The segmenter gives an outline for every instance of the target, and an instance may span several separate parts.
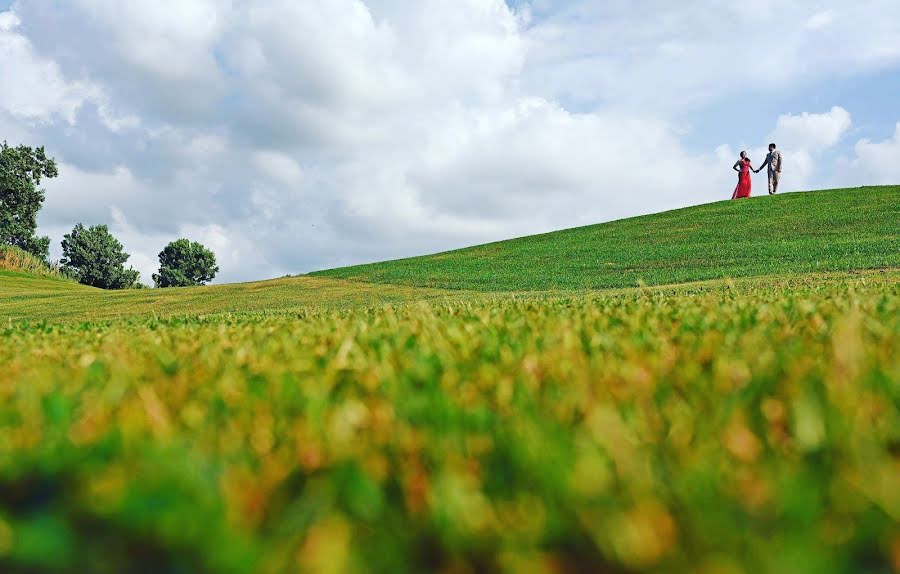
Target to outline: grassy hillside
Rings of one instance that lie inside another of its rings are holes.
[[[900,267],[900,186],[884,187],[797,193],[718,203],[496,243],[429,256],[323,271],[312,275],[377,282],[458,289],[494,291],[597,288],[635,286],[640,280],[653,285],[718,278],[801,272]]]
[[[26,276],[20,273],[0,274],[0,325],[12,322],[61,321],[86,321],[147,316],[166,317],[189,315],[193,316],[228,313],[282,313],[303,314],[307,312],[345,309],[438,298],[459,293],[434,289],[352,282],[326,278],[296,277],[250,283],[210,286],[199,288],[183,288],[106,291],[50,278]]]
[[[900,470],[900,267],[897,260],[897,188],[788,196],[708,206],[411,260],[340,271],[350,277],[448,286],[451,290],[316,276],[197,288],[108,292],[21,270],[0,270],[0,572],[14,574],[190,572],[204,574],[495,572],[547,574],[664,572],[849,574],[900,571]],[[620,257],[616,272],[581,265],[594,252]],[[735,247],[715,247],[731,227],[750,233]],[[586,290],[582,288],[633,283],[688,280],[685,284]],[[613,251],[625,239],[647,243]],[[556,274],[543,277],[537,268],[541,261]]]
[[[467,295],[448,301],[292,316],[255,315],[0,327],[0,571],[14,573],[113,572],[284,573],[299,572],[498,572],[551,574],[585,572],[815,572],[825,574],[892,571],[900,542],[897,455],[900,433],[900,272],[872,272],[853,276],[836,275],[696,284],[676,288],[540,297]]]
[[[69,278],[64,275],[55,267],[50,266],[34,256],[18,248],[6,245],[0,245],[0,278],[17,276],[40,277],[62,280],[72,282]]]

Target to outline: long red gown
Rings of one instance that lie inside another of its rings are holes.
[[[747,198],[751,196],[752,181],[751,180],[751,164],[749,160],[741,160],[740,165],[739,180],[732,197],[732,199]]]

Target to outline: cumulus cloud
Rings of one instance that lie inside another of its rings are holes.
[[[675,110],[698,107],[711,101],[747,91],[769,93],[824,77],[844,77],[852,73],[878,70],[900,61],[900,4],[892,0],[871,0],[853,5],[834,1],[816,2],[787,2],[779,0],[758,0],[754,2],[712,2],[708,0],[611,2],[575,0],[562,4],[538,0],[530,3],[533,16],[527,35],[535,49],[524,79],[530,89],[546,97],[569,99],[585,104],[610,103],[642,110]]]
[[[207,118],[214,112],[216,99],[225,96],[224,72],[216,58],[217,44],[232,21],[231,2],[215,0],[162,0],[151,2],[120,2],[116,0],[74,0],[63,3],[38,0],[14,3],[13,11],[20,16],[23,30],[45,57],[50,58],[65,72],[73,75],[85,73],[109,90],[112,97],[131,106],[136,113],[166,120],[191,123]]]
[[[897,31],[900,8],[888,0],[877,0],[852,11],[834,1],[816,4],[772,2],[710,6],[708,2],[668,3],[516,2],[513,7],[501,0],[306,0],[216,0],[140,2],[20,0],[0,15],[0,130],[19,141],[43,144],[61,161],[61,178],[47,182],[48,196],[39,223],[55,242],[76,223],[110,223],[148,282],[164,243],[183,235],[206,243],[217,252],[222,270],[219,280],[243,280],[430,251],[727,198],[733,185],[731,146],[700,148],[687,146],[679,112],[745,89],[775,90],[799,78],[877,69],[900,60]],[[781,115],[771,133],[789,159],[786,183],[795,190],[815,180],[813,165],[843,141],[853,126],[849,111],[836,107],[827,112]],[[865,150],[854,173],[865,173],[865,157],[881,152]],[[758,53],[746,54],[746,45],[761,46]],[[764,147],[750,150],[761,161]]]
[[[814,113],[804,112],[800,114],[785,114],[778,117],[775,130],[771,136],[785,146],[804,150],[815,153],[833,147],[846,135],[852,124],[850,112],[841,107],[835,106],[827,113]]]
[[[41,58],[34,53],[31,42],[18,31],[22,20],[13,12],[0,12],[0,60],[3,64],[3,72],[0,76],[0,107],[13,116],[28,121],[48,122],[56,115],[69,124],[74,123],[76,112],[86,101],[97,97],[99,89],[87,83],[66,81],[55,62]]]
[[[835,179],[837,183],[848,185],[880,185],[897,184],[900,180],[900,134],[900,122],[897,122],[893,136],[882,141],[876,142],[865,139],[858,141],[855,146],[855,156],[851,158],[843,158],[839,163]]]
[[[629,214],[633,205],[643,196],[659,209],[674,206],[692,195],[694,200],[711,199],[714,177],[708,176],[702,158],[691,156],[683,150],[673,129],[664,122],[614,114],[574,114],[542,99],[527,99],[500,113],[487,113],[482,117],[469,118],[472,124],[466,139],[430,150],[425,159],[411,175],[411,181],[420,192],[425,204],[441,212],[457,214],[471,220],[482,218],[521,218],[548,227],[564,220],[574,223],[609,219]],[[581,205],[581,212],[572,213],[572,205]],[[689,178],[680,177],[682,173],[694,174]]]

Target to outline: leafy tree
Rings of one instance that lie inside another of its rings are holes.
[[[60,261],[63,269],[83,284],[106,289],[124,289],[131,288],[139,278],[139,272],[130,268],[125,270],[124,263],[130,258],[129,254],[124,253],[122,244],[110,234],[106,225],[99,225],[86,228],[79,222],[70,234],[65,235],[62,243],[63,257]]]
[[[214,278],[219,269],[213,252],[198,242],[192,242],[187,239],[179,239],[167,245],[159,255],[160,266],[159,273],[152,276],[157,287],[170,287],[204,285]]]
[[[42,177],[52,178],[58,175],[57,167],[54,160],[47,157],[43,147],[33,148],[25,146],[11,147],[4,141],[0,146],[0,243],[16,246],[44,260],[48,258],[50,238],[36,236],[37,216],[45,197],[44,190],[38,187]]]

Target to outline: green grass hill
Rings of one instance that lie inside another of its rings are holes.
[[[58,267],[49,265],[33,255],[19,248],[6,245],[0,245],[0,280],[4,277],[37,277],[72,282],[70,278],[61,273]]]
[[[785,195],[704,206],[412,259],[261,282],[201,287],[107,292],[63,280],[32,259],[0,255],[0,574],[192,572],[214,574],[489,572],[517,574],[634,573],[887,573],[900,569],[900,258],[900,187]]]
[[[142,316],[166,317],[237,313],[241,314],[290,313],[301,316],[309,312],[338,310],[426,300],[460,294],[444,290],[376,284],[368,284],[325,278],[295,277],[248,283],[181,288],[107,291],[49,277],[35,277],[19,272],[0,271],[0,322],[73,321],[107,320]]]
[[[303,276],[248,283],[191,288],[106,291],[78,285],[24,252],[13,248],[0,249],[0,321],[85,320],[145,316],[204,315],[226,313],[303,313],[314,310],[335,310],[460,296],[471,298],[478,292],[506,293],[543,292],[660,285],[742,277],[785,276],[801,273],[833,272],[900,268],[900,186],[798,193],[733,202],[722,202],[489,244],[433,255],[322,271]]]
[[[362,281],[455,289],[495,291],[602,288],[632,286],[642,281],[648,284],[668,284],[708,279],[790,273],[900,267],[900,186],[891,186],[788,194],[722,202],[500,242],[433,255],[322,271],[312,275]]]
[[[339,310],[427,300],[450,296],[460,296],[459,292],[436,289],[363,283],[335,279],[303,276],[244,283],[207,286],[200,288],[141,289],[109,291],[86,286],[77,283],[28,253],[13,247],[0,246],[0,323],[33,322],[76,322],[143,317],[195,316],[217,314],[285,314],[304,315],[310,312]]]

